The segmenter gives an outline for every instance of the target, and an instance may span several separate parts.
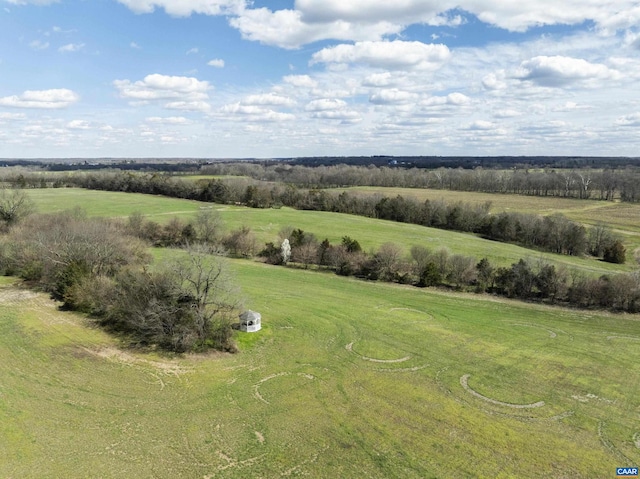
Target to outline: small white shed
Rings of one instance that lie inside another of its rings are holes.
[[[243,313],[239,315],[240,321],[240,330],[246,332],[258,332],[261,328],[261,314],[250,310]]]

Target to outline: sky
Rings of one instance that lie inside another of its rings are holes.
[[[0,0],[0,158],[90,158],[113,157],[268,158],[310,156],[392,155],[551,155],[640,156],[640,0],[625,0],[217,0]]]

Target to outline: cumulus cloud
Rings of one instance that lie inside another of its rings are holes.
[[[72,43],[64,45],[59,48],[58,47],[58,52],[64,53],[77,52],[83,49],[85,45],[84,43],[79,43],[77,44]]]
[[[467,126],[467,129],[472,130],[478,130],[482,131],[491,130],[495,129],[495,124],[489,121],[481,120],[476,120]]]
[[[345,108],[348,105],[345,101],[337,99],[318,99],[310,102],[306,105],[305,110],[307,111],[314,112],[336,110]]]
[[[22,113],[18,113],[0,112],[0,121],[6,121],[10,120],[13,121],[18,120],[22,120],[26,119],[26,115]]]
[[[67,89],[49,89],[51,90],[26,91],[21,95],[16,95],[0,98],[0,106],[20,108],[47,109],[59,109],[66,108],[79,100],[79,95],[71,90]]]
[[[640,18],[640,8],[635,0],[617,0],[613,9],[610,3],[597,0],[568,0],[550,3],[546,1],[530,2],[507,2],[500,0],[399,0],[392,2],[384,0],[296,0],[296,7],[305,21],[310,23],[329,22],[341,19],[353,22],[374,22],[383,20],[404,25],[419,23],[437,24],[442,21],[452,25],[464,20],[458,15],[451,15],[451,10],[456,9],[468,12],[476,16],[483,22],[512,31],[524,31],[531,27],[542,25],[579,24],[591,19],[602,28],[626,28],[637,23]]]
[[[136,13],[150,13],[156,10],[156,8],[163,9],[170,15],[182,17],[194,14],[216,15],[229,14],[240,11],[244,8],[245,0],[118,0],[118,2],[126,6]]]
[[[225,64],[225,61],[221,59],[213,59],[208,62],[207,63],[208,66],[210,66],[218,68],[224,68]]]
[[[295,115],[276,111],[256,105],[249,105],[238,103],[229,104],[224,106],[220,109],[220,113],[224,116],[231,115],[241,118],[246,121],[257,122],[273,122],[290,121],[295,119]]]
[[[578,81],[597,79],[617,78],[620,74],[614,70],[609,69],[606,65],[591,63],[583,59],[561,56],[538,56],[521,63],[520,67],[514,77],[524,80],[529,80],[542,86],[555,87],[559,87]]]
[[[490,90],[502,90],[507,88],[507,84],[505,80],[505,74],[504,70],[497,72],[488,74],[483,78],[482,83],[485,89]]]
[[[179,117],[148,117],[144,120],[148,123],[160,124],[171,125],[185,125],[191,122],[186,118],[181,116]]]
[[[85,120],[73,120],[69,122],[68,122],[66,126],[70,129],[77,130],[87,130],[91,128],[91,123]]]
[[[415,102],[418,98],[417,94],[396,89],[384,89],[371,95],[369,101],[374,104],[383,105],[400,105]]]
[[[175,76],[169,76],[158,74],[152,74],[146,76],[143,80],[134,82],[127,80],[116,80],[112,83],[118,91],[121,98],[129,99],[131,104],[136,106],[159,101],[166,101],[163,106],[168,109],[176,110],[206,112],[210,110],[208,91],[212,88],[207,81],[201,81],[193,77]]]
[[[640,126],[640,113],[633,113],[635,114],[626,115],[621,117],[616,120],[615,124],[619,126],[623,126],[638,127]]]
[[[396,80],[394,76],[391,72],[386,72],[382,73],[378,73],[372,74],[366,77],[362,82],[362,86],[373,87],[388,87],[394,85]]]
[[[191,102],[205,100],[209,99],[208,92],[212,88],[207,81],[201,81],[193,77],[175,76],[168,76],[160,74],[150,74],[140,81],[132,82],[129,80],[115,80],[113,83],[122,98],[143,101],[176,99]]]
[[[314,88],[318,85],[317,81],[313,79],[308,75],[288,75],[283,78],[283,81],[288,84],[298,87],[309,88]]]
[[[454,92],[445,96],[432,96],[420,102],[420,106],[429,107],[440,106],[445,105],[458,106],[462,106],[471,103],[471,99],[467,96],[463,94],[458,92]]]
[[[177,110],[199,112],[208,112],[211,108],[210,104],[204,101],[173,101],[165,104],[164,103],[164,107],[168,109]]]
[[[538,1],[534,2],[506,2],[502,0],[399,0],[392,2],[385,0],[296,0],[292,9],[271,10],[267,8],[250,8],[251,2],[244,0],[117,0],[136,13],[150,13],[158,9],[163,9],[171,16],[188,16],[192,14],[219,15],[228,15],[230,25],[239,30],[243,38],[285,48],[296,48],[320,40],[369,41],[378,40],[401,32],[411,25],[422,24],[437,26],[458,26],[465,23],[467,16],[473,15],[486,24],[512,31],[522,32],[534,27],[545,25],[576,25],[589,21],[594,22],[600,31],[605,32],[631,28],[640,22],[640,7],[635,0],[615,0],[615,9],[610,3],[599,0],[565,0],[561,2]],[[6,0],[13,4],[30,3],[50,3],[51,0]]]
[[[36,51],[39,50],[43,50],[48,49],[50,45],[49,42],[43,42],[39,40],[35,40],[29,43],[29,47]]]
[[[244,10],[239,16],[229,19],[230,25],[239,30],[243,38],[289,49],[295,49],[306,44],[326,39],[345,40],[381,40],[385,35],[400,33],[404,27],[384,21],[373,24],[351,23],[340,19],[330,23],[305,23],[302,19],[302,13],[296,10],[282,10],[272,11],[266,8]]]
[[[358,42],[352,45],[346,44],[325,48],[316,53],[312,57],[311,64],[324,63],[350,64],[354,63],[365,64],[375,68],[383,68],[389,70],[404,69],[433,70],[438,68],[450,58],[450,52],[447,46],[442,44],[426,44],[416,41],[409,42],[398,40],[388,42]]]
[[[359,122],[363,119],[359,112],[348,108],[347,102],[339,99],[318,99],[310,102],[306,105],[305,110],[311,113],[312,118],[330,120],[336,120],[346,124]]]
[[[273,93],[267,93],[265,94],[261,94],[251,95],[242,100],[243,105],[277,106],[283,106],[290,107],[296,104],[291,98],[283,96]]]

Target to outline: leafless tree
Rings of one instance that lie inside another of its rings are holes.
[[[27,194],[24,189],[12,189],[4,187],[0,189],[0,220],[6,228],[9,228],[17,223],[29,215],[34,211],[34,207],[33,203]]]
[[[218,241],[221,235],[223,227],[223,223],[221,218],[219,212],[211,209],[201,209],[197,214],[195,220],[195,229],[198,242],[209,243],[214,243]]]

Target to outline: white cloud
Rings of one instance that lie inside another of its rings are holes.
[[[87,130],[91,128],[91,123],[85,120],[73,120],[69,122],[68,122],[66,126],[70,129],[77,130]]]
[[[51,90],[26,91],[21,95],[16,95],[0,98],[0,106],[20,108],[49,109],[60,109],[68,107],[79,100],[78,94],[68,89],[49,89]]]
[[[225,64],[225,61],[221,59],[211,59],[207,64],[207,65],[218,68],[224,68]]]
[[[356,123],[361,121],[362,117],[360,113],[347,107],[347,103],[345,101],[337,99],[318,99],[310,102],[306,105],[305,110],[311,113],[311,117],[318,119],[333,120],[337,120],[343,123]]]
[[[83,49],[85,45],[84,43],[79,43],[77,44],[72,43],[65,45],[58,48],[58,51],[62,53],[77,52]]]
[[[29,43],[29,47],[33,49],[34,50],[43,50],[48,49],[50,45],[49,42],[43,42],[39,40],[35,40]]]
[[[26,115],[22,113],[16,113],[0,112],[0,121],[7,121],[22,120],[26,119]]]
[[[386,72],[382,73],[378,73],[372,74],[368,76],[363,80],[362,85],[370,87],[388,87],[394,85],[396,81],[394,75],[390,72]]]
[[[507,84],[505,80],[505,74],[504,70],[488,74],[483,78],[482,83],[485,89],[490,90],[502,90],[507,88]]]
[[[136,49],[142,49],[142,47],[135,42],[131,42],[130,45],[131,48]]]
[[[122,98],[145,101],[174,99],[189,102],[205,100],[209,99],[208,92],[212,88],[207,81],[201,81],[193,77],[173,76],[168,76],[160,74],[150,74],[140,81],[132,82],[129,80],[115,80],[113,83]]]
[[[459,92],[455,92],[444,96],[432,96],[421,101],[419,106],[430,107],[446,105],[457,106],[461,106],[469,104],[472,100],[467,96]]]
[[[524,31],[531,27],[542,25],[579,24],[590,19],[602,28],[626,28],[637,23],[640,18],[640,8],[635,0],[618,0],[613,3],[599,0],[563,0],[562,2],[543,0],[532,2],[522,2],[498,0],[398,0],[391,2],[383,0],[296,0],[296,6],[305,22],[314,23],[327,23],[339,19],[355,22],[371,23],[383,20],[404,25],[419,23],[437,24],[442,21],[453,25],[463,20],[456,16],[450,16],[450,10],[457,9],[474,14],[483,22],[512,31]]]
[[[176,110],[189,111],[194,111],[205,112],[210,111],[211,107],[208,102],[200,101],[173,101],[165,104],[164,107],[168,109]]]
[[[284,82],[297,87],[310,88],[314,88],[318,85],[317,81],[313,79],[308,75],[289,75],[282,78]]]
[[[621,117],[616,120],[615,124],[619,126],[623,126],[640,127],[640,113],[633,113],[635,114],[626,115]]]
[[[494,112],[493,116],[496,118],[512,118],[522,116],[521,112],[517,110],[506,108],[505,109],[501,109]]]
[[[392,105],[405,104],[415,102],[418,98],[417,94],[396,89],[384,89],[371,95],[369,101],[372,103],[380,105]]]
[[[306,105],[305,110],[313,112],[326,111],[341,109],[345,108],[348,105],[345,101],[337,99],[318,99],[310,102]]]
[[[229,20],[230,25],[239,30],[243,38],[289,49],[295,49],[306,44],[325,39],[348,40],[380,40],[386,35],[400,33],[404,27],[384,21],[374,24],[351,23],[339,19],[330,23],[304,23],[301,12],[294,10],[284,10],[272,11],[266,8],[243,10],[240,15]]]
[[[136,13],[151,13],[157,8],[163,9],[170,15],[184,17],[193,14],[218,15],[238,12],[244,8],[245,0],[118,0],[118,2],[126,6]]]
[[[171,125],[186,125],[190,123],[189,119],[179,116],[181,117],[147,117],[145,121],[148,123],[160,124]]]
[[[492,130],[496,128],[494,123],[484,120],[477,120],[468,125],[467,129],[472,130],[478,130],[482,131],[487,130]]]
[[[276,93],[267,93],[265,94],[260,94],[252,95],[248,96],[242,100],[242,105],[276,106],[283,106],[290,107],[296,104],[291,98],[275,94]]]
[[[291,121],[295,119],[295,114],[279,112],[261,106],[253,105],[246,105],[239,103],[234,103],[223,106],[220,110],[220,112],[223,116],[230,115],[239,117],[246,121],[257,122],[272,122]]]
[[[186,56],[187,55],[197,54],[199,51],[200,50],[196,47],[190,49],[186,52]]]
[[[375,68],[382,68],[391,70],[400,69],[435,70],[450,58],[450,52],[446,45],[438,44],[425,44],[417,41],[409,42],[396,40],[389,42],[358,42],[353,45],[344,44],[323,49],[312,56],[311,64],[324,63],[350,64],[355,63],[365,64]]]
[[[563,56],[538,56],[523,62],[514,77],[524,80],[529,80],[539,85],[553,87],[560,87],[573,82],[578,81],[594,79],[606,79],[619,77],[619,73],[602,64],[597,64],[591,63],[583,59],[574,58]]]

